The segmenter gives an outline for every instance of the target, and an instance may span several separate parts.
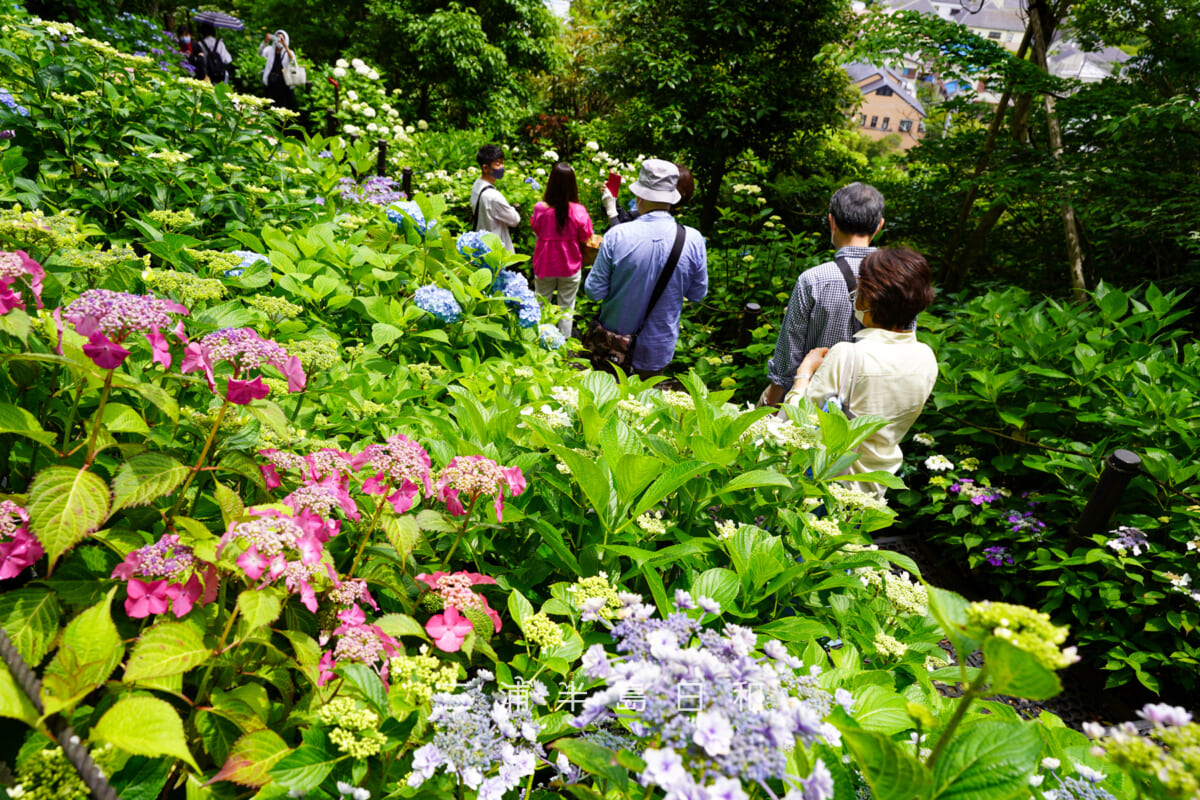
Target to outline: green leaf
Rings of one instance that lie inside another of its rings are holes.
[[[518,590],[514,589],[510,592],[507,602],[507,608],[510,615],[519,626],[528,618],[534,615],[535,611],[531,603]]]
[[[80,613],[65,628],[58,648],[43,677],[43,703],[47,714],[69,708],[97,687],[104,683],[122,660],[124,653],[124,646],[110,615],[110,606],[117,589],[113,587],[102,601]]]
[[[979,642],[966,634],[967,617],[966,612],[969,604],[963,597],[953,592],[935,587],[926,583],[929,600],[929,610],[956,649],[960,663],[979,647]]]
[[[169,760],[139,756],[132,756],[125,764],[110,780],[111,785],[116,789],[121,800],[157,800],[161,795],[172,770],[172,764]]]
[[[119,373],[114,376],[114,384],[120,386],[131,389],[139,394],[146,400],[155,406],[174,423],[178,423],[179,413],[178,403],[171,394],[156,384],[139,382],[131,379],[127,376]]]
[[[383,632],[393,637],[408,636],[418,636],[422,638],[428,638],[424,628],[416,619],[404,614],[395,613],[385,615],[377,619],[375,623]]]
[[[104,714],[92,729],[92,738],[99,741],[106,741],[131,754],[147,756],[169,756],[180,759],[198,771],[199,769],[187,748],[182,722],[173,707],[165,701],[150,696],[136,696],[119,700]]]
[[[603,520],[610,520],[609,512],[612,496],[612,487],[607,473],[594,458],[564,447],[555,445],[550,448],[568,467],[572,478],[581,488],[592,506]]]
[[[493,272],[487,268],[481,268],[472,273],[468,278],[469,285],[482,292],[487,287],[491,285],[494,279]]]
[[[264,589],[251,589],[243,590],[237,597],[237,608],[241,616],[244,626],[251,631],[268,626],[276,621],[282,610],[282,599],[278,590],[272,587],[268,587]]]
[[[269,774],[274,765],[287,756],[291,751],[281,737],[273,731],[266,729],[247,734],[235,742],[226,761],[219,772],[208,783],[226,780],[246,786],[260,787],[271,781]]]
[[[383,347],[400,338],[404,334],[399,328],[389,323],[374,323],[372,326],[372,342],[378,347]]]
[[[357,688],[363,699],[367,701],[381,716],[386,717],[388,712],[386,689],[379,675],[369,667],[364,664],[353,663],[338,667],[338,673],[351,685]]]
[[[27,510],[30,516],[30,527],[47,553],[51,571],[60,556],[89,534],[95,531],[107,516],[109,507],[109,490],[104,481],[90,472],[62,466],[46,468],[36,476],[30,490]]]
[[[180,675],[208,661],[212,656],[212,651],[205,646],[202,635],[192,626],[185,623],[168,621],[158,623],[143,632],[134,646],[122,680],[128,683],[174,675]]]
[[[898,733],[912,727],[907,707],[907,699],[889,687],[877,685],[866,685],[854,690],[854,718],[863,729],[888,735]]]
[[[306,793],[316,790],[333,769],[335,764],[344,757],[330,752],[324,739],[324,733],[320,732],[321,746],[308,742],[283,758],[271,769],[270,776],[280,785],[295,792]]]
[[[39,715],[26,694],[18,685],[6,665],[0,661],[0,716],[19,720],[32,727],[36,726]]]
[[[707,597],[717,601],[724,610],[733,606],[740,589],[740,581],[735,573],[729,569],[719,568],[712,568],[703,573],[693,582],[690,590],[693,596],[700,597]]]
[[[990,636],[983,643],[984,662],[991,685],[991,692],[1036,700],[1048,699],[1063,691],[1057,674],[1040,663],[1032,655],[1000,637]]]
[[[400,516],[392,514],[386,514],[383,519],[383,528],[388,541],[396,550],[402,562],[406,561],[421,538],[421,528],[417,518],[412,516]]]
[[[681,462],[672,466],[649,487],[631,514],[631,518],[636,518],[676,491],[691,479],[714,469],[715,465],[692,460]]]
[[[620,457],[613,475],[619,498],[622,503],[630,504],[641,491],[663,472],[666,466],[662,461],[655,457],[642,454],[630,453]]]
[[[287,416],[279,405],[269,400],[257,400],[243,407],[257,418],[262,425],[269,427],[283,440],[287,441],[289,437]]]
[[[190,469],[169,456],[159,453],[146,453],[132,458],[121,466],[113,479],[113,513],[123,508],[146,505],[154,500],[171,494],[186,478]]]
[[[830,635],[829,628],[813,619],[798,617],[787,617],[778,619],[766,624],[755,628],[755,633],[788,642],[803,642]]]
[[[1028,780],[1035,770],[1042,743],[1036,725],[1022,722],[1008,723],[989,721],[975,724],[965,730],[959,730],[934,767],[933,777],[935,789],[930,800],[1001,800],[1028,796]]]
[[[753,470],[736,476],[715,493],[721,494],[744,489],[771,486],[786,488],[790,488],[791,484],[786,477],[770,470]]]
[[[584,740],[565,738],[553,742],[550,747],[564,753],[571,762],[590,774],[605,778],[623,792],[628,787],[628,771],[618,763],[616,752]]]
[[[20,407],[5,403],[0,403],[0,434],[10,433],[26,437],[50,447],[54,446],[56,442],[54,434],[44,431],[34,415]]]
[[[59,631],[60,608],[56,594],[48,589],[25,588],[0,594],[0,626],[7,634],[21,656],[31,668],[36,668],[49,651]]]
[[[127,432],[149,434],[149,428],[145,421],[137,411],[125,404],[111,402],[106,404],[103,413],[103,423],[109,432]]]
[[[245,506],[240,496],[231,489],[219,481],[214,480],[215,488],[214,492],[217,503],[221,511],[223,524],[226,528],[245,513]]]
[[[898,744],[885,735],[839,725],[844,741],[854,755],[856,762],[872,790],[875,800],[912,800],[923,796],[932,779],[929,770]]]

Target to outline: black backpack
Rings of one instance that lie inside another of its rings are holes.
[[[214,38],[216,43],[210,50],[204,43],[203,39],[193,42],[193,51],[189,60],[195,71],[194,78],[203,80],[207,78],[213,83],[223,83],[226,77],[227,67],[220,55],[218,49],[221,41],[218,36]]]

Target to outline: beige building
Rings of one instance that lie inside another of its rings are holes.
[[[856,118],[858,129],[876,141],[893,134],[899,135],[901,149],[907,150],[916,144],[924,135],[926,113],[921,103],[907,87],[905,79],[893,69],[854,62],[845,67],[850,79],[863,93],[863,101]]]

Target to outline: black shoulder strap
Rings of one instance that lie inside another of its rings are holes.
[[[483,194],[489,190],[496,190],[494,185],[488,183],[480,192],[473,210],[473,230],[479,230],[479,211],[482,204]]]
[[[652,292],[644,317],[636,332],[635,336],[640,334],[656,304],[665,290],[676,268],[686,237],[686,229],[678,222],[674,243],[667,261]]]
[[[835,258],[835,263],[841,271],[847,287],[848,294],[852,294],[856,291],[857,285],[857,280],[851,268],[847,259],[843,256],[839,256]]]

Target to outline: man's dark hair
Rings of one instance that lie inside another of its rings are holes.
[[[882,248],[868,254],[859,268],[858,294],[863,298],[875,324],[888,329],[903,329],[909,327],[920,313],[932,303],[934,296],[929,265],[923,256],[914,250],[903,248]]]
[[[206,22],[199,22],[197,28],[198,32],[201,38],[215,37],[216,33],[215,27],[212,23]]]
[[[870,236],[875,234],[883,217],[885,202],[882,194],[873,187],[856,181],[836,191],[830,200],[829,211],[837,226],[843,233]]]
[[[483,167],[505,156],[502,148],[495,144],[488,144],[481,147],[477,154],[477,161],[480,166]]]

